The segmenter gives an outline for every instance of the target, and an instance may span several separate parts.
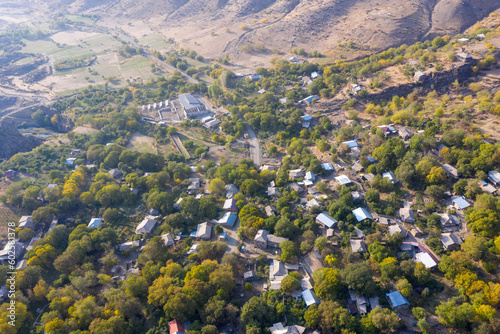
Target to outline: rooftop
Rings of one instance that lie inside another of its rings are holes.
[[[196,108],[204,105],[195,98],[195,97],[190,94],[183,94],[179,96],[179,100],[183,108],[187,109]]]
[[[360,207],[352,211],[359,223],[360,222],[364,220],[367,219],[373,220],[373,218],[367,209]]]
[[[337,221],[326,213],[322,212],[324,213],[320,213],[315,219],[324,225],[329,228],[333,227],[337,222]]]

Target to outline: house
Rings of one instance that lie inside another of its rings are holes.
[[[14,170],[10,169],[5,172],[5,177],[11,179],[13,179],[15,177],[15,173],[16,173]]]
[[[405,207],[399,209],[399,214],[401,221],[408,223],[414,223],[415,221],[415,219],[413,211],[409,206],[405,206]]]
[[[129,249],[136,248],[140,246],[140,241],[138,240],[134,241],[131,241],[125,242],[121,244],[116,247],[118,251],[122,252]]]
[[[335,177],[335,179],[341,186],[344,185],[348,186],[348,185],[352,184],[352,181],[345,175],[342,175]]]
[[[211,236],[212,227],[206,222],[204,223],[198,224],[196,234],[196,238],[202,239],[205,240],[209,240]]]
[[[261,79],[263,77],[260,75],[251,75],[247,76],[253,81],[257,81]]]
[[[409,303],[407,299],[398,291],[392,291],[394,292],[386,293],[386,297],[389,302],[390,306],[393,310],[398,310],[402,309],[409,308]]]
[[[108,171],[108,174],[114,178],[120,178],[122,176],[122,172],[118,169],[112,169]]]
[[[269,196],[278,196],[279,194],[279,189],[276,187],[268,187],[268,189],[266,193]]]
[[[151,216],[155,217],[159,215],[159,211],[156,209],[152,208],[148,210],[148,214]]]
[[[0,252],[0,264],[6,264],[6,261],[12,260],[12,252],[14,252],[14,256],[16,260],[18,259],[22,252],[23,248],[23,243],[19,242],[20,241],[16,241],[13,243],[8,242]]]
[[[140,223],[136,228],[135,233],[144,235],[144,234],[152,232],[156,226],[157,222],[152,216],[146,216]]]
[[[379,298],[375,296],[376,297],[373,297],[369,298],[370,307],[373,311],[378,305],[380,308],[379,299]]]
[[[421,229],[417,226],[413,226],[411,230],[410,231],[411,234],[415,237],[420,237],[424,236],[424,234]]]
[[[236,200],[233,198],[231,198],[226,200],[223,206],[223,210],[236,211],[238,211],[238,209],[236,205]]]
[[[19,221],[18,227],[21,228],[29,228],[33,230],[35,227],[35,225],[33,221],[32,220],[31,216],[22,216]]]
[[[319,100],[320,98],[319,96],[315,95],[311,95],[309,96],[302,100],[302,101],[307,103],[310,104],[315,101]]]
[[[361,177],[364,181],[370,182],[374,180],[375,176],[375,175],[371,173],[366,173],[368,174],[362,174]]]
[[[191,193],[196,192],[199,190],[201,183],[200,178],[189,178],[189,179],[191,182],[189,186],[188,187],[188,191]]]
[[[278,248],[281,242],[290,240],[287,238],[280,237],[270,234],[268,234],[267,237],[267,244],[269,247]]]
[[[350,242],[351,249],[353,253],[362,253],[367,251],[367,249],[366,245],[364,241],[359,239],[351,239]]]
[[[489,194],[494,194],[497,190],[494,186],[482,180],[479,180],[480,186],[483,191]]]
[[[174,210],[178,210],[178,212],[181,208],[180,205],[183,200],[183,198],[179,198],[176,202],[176,203],[173,204],[173,208]]]
[[[349,297],[352,302],[356,304],[357,311],[358,311],[360,315],[364,315],[364,314],[368,313],[368,311],[367,307],[369,304],[369,300],[367,297],[358,295],[353,291],[352,290],[348,290]]]
[[[185,329],[184,325],[180,320],[174,319],[168,323],[169,327],[169,334],[183,334],[185,333]]]
[[[423,82],[424,81],[428,78],[427,74],[425,74],[425,73],[421,71],[417,71],[414,76],[415,81],[419,82]]]
[[[500,172],[496,171],[497,170],[493,170],[488,172],[488,179],[492,184],[496,186],[500,184]]]
[[[307,173],[306,171],[305,178],[303,179],[311,181],[315,181],[315,176],[313,172],[309,171]]]
[[[89,223],[88,226],[88,227],[92,227],[97,229],[102,222],[104,220],[100,218],[92,218]]]
[[[266,249],[268,240],[267,237],[269,233],[269,231],[260,229],[262,230],[258,230],[257,233],[254,238],[254,246],[261,249]]]
[[[352,164],[351,169],[357,173],[358,173],[364,170],[364,167],[357,161]]]
[[[293,184],[292,182],[289,186],[293,191],[302,192],[304,189],[301,187],[295,182]]]
[[[313,80],[319,77],[321,77],[321,76],[317,71],[313,71],[311,74],[311,76],[310,76]]]
[[[305,175],[302,169],[296,169],[294,170],[290,170],[289,173],[290,178],[294,179],[297,178],[301,178]]]
[[[65,160],[65,164],[68,165],[73,166],[75,161],[78,159],[76,158],[68,158]]]
[[[455,54],[455,60],[459,62],[468,63],[473,61],[473,59],[471,55],[461,52],[463,53],[459,53]]]
[[[361,152],[362,151],[358,148],[360,147],[354,147],[349,150],[352,152],[350,152],[354,157],[358,158],[360,156]]]
[[[430,269],[434,269],[438,265],[436,261],[426,252],[421,252],[416,254],[415,255],[415,262],[419,262],[423,264],[426,268]]]
[[[275,216],[276,210],[275,208],[269,205],[267,205],[264,209],[266,213],[266,214],[268,217],[273,216]]]
[[[297,325],[293,325],[284,327],[281,323],[277,323],[270,327],[269,326],[269,330],[271,334],[302,334],[305,332],[306,328],[302,326]]]
[[[458,248],[463,242],[461,238],[457,235],[453,233],[443,233],[441,236],[441,240],[440,240],[442,245],[445,250],[454,250]]]
[[[206,108],[204,104],[200,102],[200,101],[190,94],[181,94],[179,97],[179,101],[181,105],[185,115],[187,118],[191,118],[204,113],[206,112]]]
[[[169,247],[174,245],[174,243],[175,243],[171,233],[169,233],[161,235],[161,237],[164,242],[165,246]]]
[[[403,238],[405,238],[407,234],[407,231],[400,226],[399,224],[394,224],[396,225],[390,225],[388,228],[388,232],[391,236],[396,234],[400,234]]]
[[[444,163],[440,166],[446,171],[447,175],[455,179],[460,177],[460,175],[455,167],[452,166],[448,164]]]
[[[306,304],[306,307],[308,307],[314,304],[317,304],[318,302],[317,298],[315,295],[313,290],[312,289],[303,290],[301,294],[302,298]]]
[[[299,62],[299,59],[294,56],[289,58],[289,62],[295,63]]]
[[[321,165],[324,171],[325,170],[327,172],[331,172],[335,171],[335,170],[332,164],[330,163],[322,163]]]
[[[233,184],[228,184],[225,186],[226,194],[226,198],[233,198],[238,192],[239,194],[239,189]]]
[[[439,214],[441,218],[440,217],[440,222],[442,227],[455,227],[460,224],[459,218],[453,215],[442,213],[443,214]]]
[[[301,80],[303,84],[303,85],[307,85],[311,84],[313,80],[309,77],[308,76],[304,76],[304,78],[303,76]]]
[[[215,128],[221,124],[221,121],[217,119],[213,119],[215,120],[211,120],[205,123],[203,126],[208,129],[212,129]]]
[[[321,212],[316,218],[316,223],[321,224],[326,227],[328,228],[332,228],[337,222],[337,220],[336,220],[324,212]]]
[[[379,215],[379,218],[378,223],[384,225],[389,225],[396,224],[396,220],[393,218],[392,217]]]
[[[265,89],[261,89],[256,92],[260,95],[261,95],[267,92],[266,91]]]
[[[382,175],[383,178],[390,180],[393,184],[397,183],[397,180],[395,174],[393,172],[389,171],[390,172],[384,172]]]
[[[453,199],[454,207],[458,210],[463,210],[471,206],[471,202],[470,204],[463,196],[461,197],[460,197]]]
[[[279,289],[281,286],[281,282],[288,274],[288,272],[285,267],[283,263],[278,260],[274,259],[269,268],[269,280],[271,283],[271,289]]]
[[[79,149],[73,149],[70,153],[71,155],[75,155],[80,153],[82,151]]]
[[[360,207],[352,211],[352,212],[355,216],[358,222],[361,222],[367,219],[372,220],[373,220],[373,218],[367,209]]]
[[[392,135],[398,132],[397,131],[394,127],[393,127],[389,125],[383,125],[376,127],[380,129],[383,131],[385,137],[391,136]]]
[[[219,224],[228,227],[233,227],[237,219],[237,215],[232,212],[225,212],[223,216],[216,222]]]
[[[189,249],[187,252],[187,254],[188,256],[192,254],[197,254],[199,252],[198,247],[199,249],[199,244],[193,244]]]
[[[330,228],[329,227],[326,231],[326,235],[327,239],[329,239],[333,237],[334,235],[334,229]]]
[[[318,207],[322,205],[316,198],[314,198],[312,199],[306,203],[306,207],[309,209],[314,208],[312,207],[318,206]]]
[[[341,143],[346,145],[351,149],[355,147],[358,147],[358,145],[356,141],[357,140],[352,140],[350,141],[346,141]]]

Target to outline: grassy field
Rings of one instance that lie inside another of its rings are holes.
[[[5,240],[7,236],[7,224],[10,222],[17,222],[19,219],[21,215],[16,213],[10,208],[0,204],[0,239]]]
[[[152,153],[156,154],[157,152],[155,143],[156,143],[155,139],[148,136],[143,135],[139,133],[134,133],[134,134],[129,141],[129,142],[126,148],[130,149],[135,150],[141,153]]]
[[[166,42],[164,37],[162,35],[155,33],[151,34],[149,34],[141,38],[138,39],[140,43],[148,48],[159,51],[167,49],[170,47],[170,44]]]

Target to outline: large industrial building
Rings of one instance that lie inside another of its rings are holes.
[[[184,113],[187,118],[190,118],[206,113],[206,108],[204,104],[200,102],[200,101],[190,94],[183,94],[179,96],[179,101],[182,106]]]

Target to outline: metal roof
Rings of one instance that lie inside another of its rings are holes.
[[[320,213],[316,218],[317,222],[318,221],[329,228],[330,228],[336,224],[337,222],[336,220],[327,214],[323,212],[324,213]]]
[[[234,213],[230,212],[226,212],[223,216],[218,222],[220,224],[226,224],[231,226],[231,228],[235,224],[237,217]]]
[[[359,207],[359,208],[356,209],[352,211],[358,221],[359,222],[360,222],[366,219],[370,219],[372,220],[373,218],[367,209]]]
[[[351,180],[345,175],[341,175],[334,178],[342,185],[346,185],[351,183]]]
[[[488,177],[492,182],[496,183],[500,183],[500,173],[498,171],[494,170],[488,172]]]
[[[425,267],[431,269],[438,265],[437,264],[428,253],[424,252],[420,252],[415,255],[415,262],[421,262]]]
[[[354,140],[350,140],[352,141],[348,141],[342,142],[342,143],[347,145],[349,148],[353,148],[358,146],[357,142]]]
[[[455,198],[453,201],[455,205],[456,205],[460,208],[458,209],[462,209],[462,210],[472,205],[462,196],[462,197]]]
[[[392,291],[394,292],[386,293],[386,295],[390,302],[392,307],[395,308],[404,305],[409,305],[409,303],[407,299],[398,291]]]
[[[98,228],[99,226],[102,221],[102,219],[100,218],[92,218],[88,225],[88,227]]]
[[[311,289],[306,289],[308,290],[304,290],[301,295],[306,304],[306,307],[310,307],[309,306],[317,303],[316,298],[315,298]]]
[[[186,109],[196,108],[204,105],[195,98],[195,97],[190,94],[183,94],[179,96],[179,100],[183,108]]]

